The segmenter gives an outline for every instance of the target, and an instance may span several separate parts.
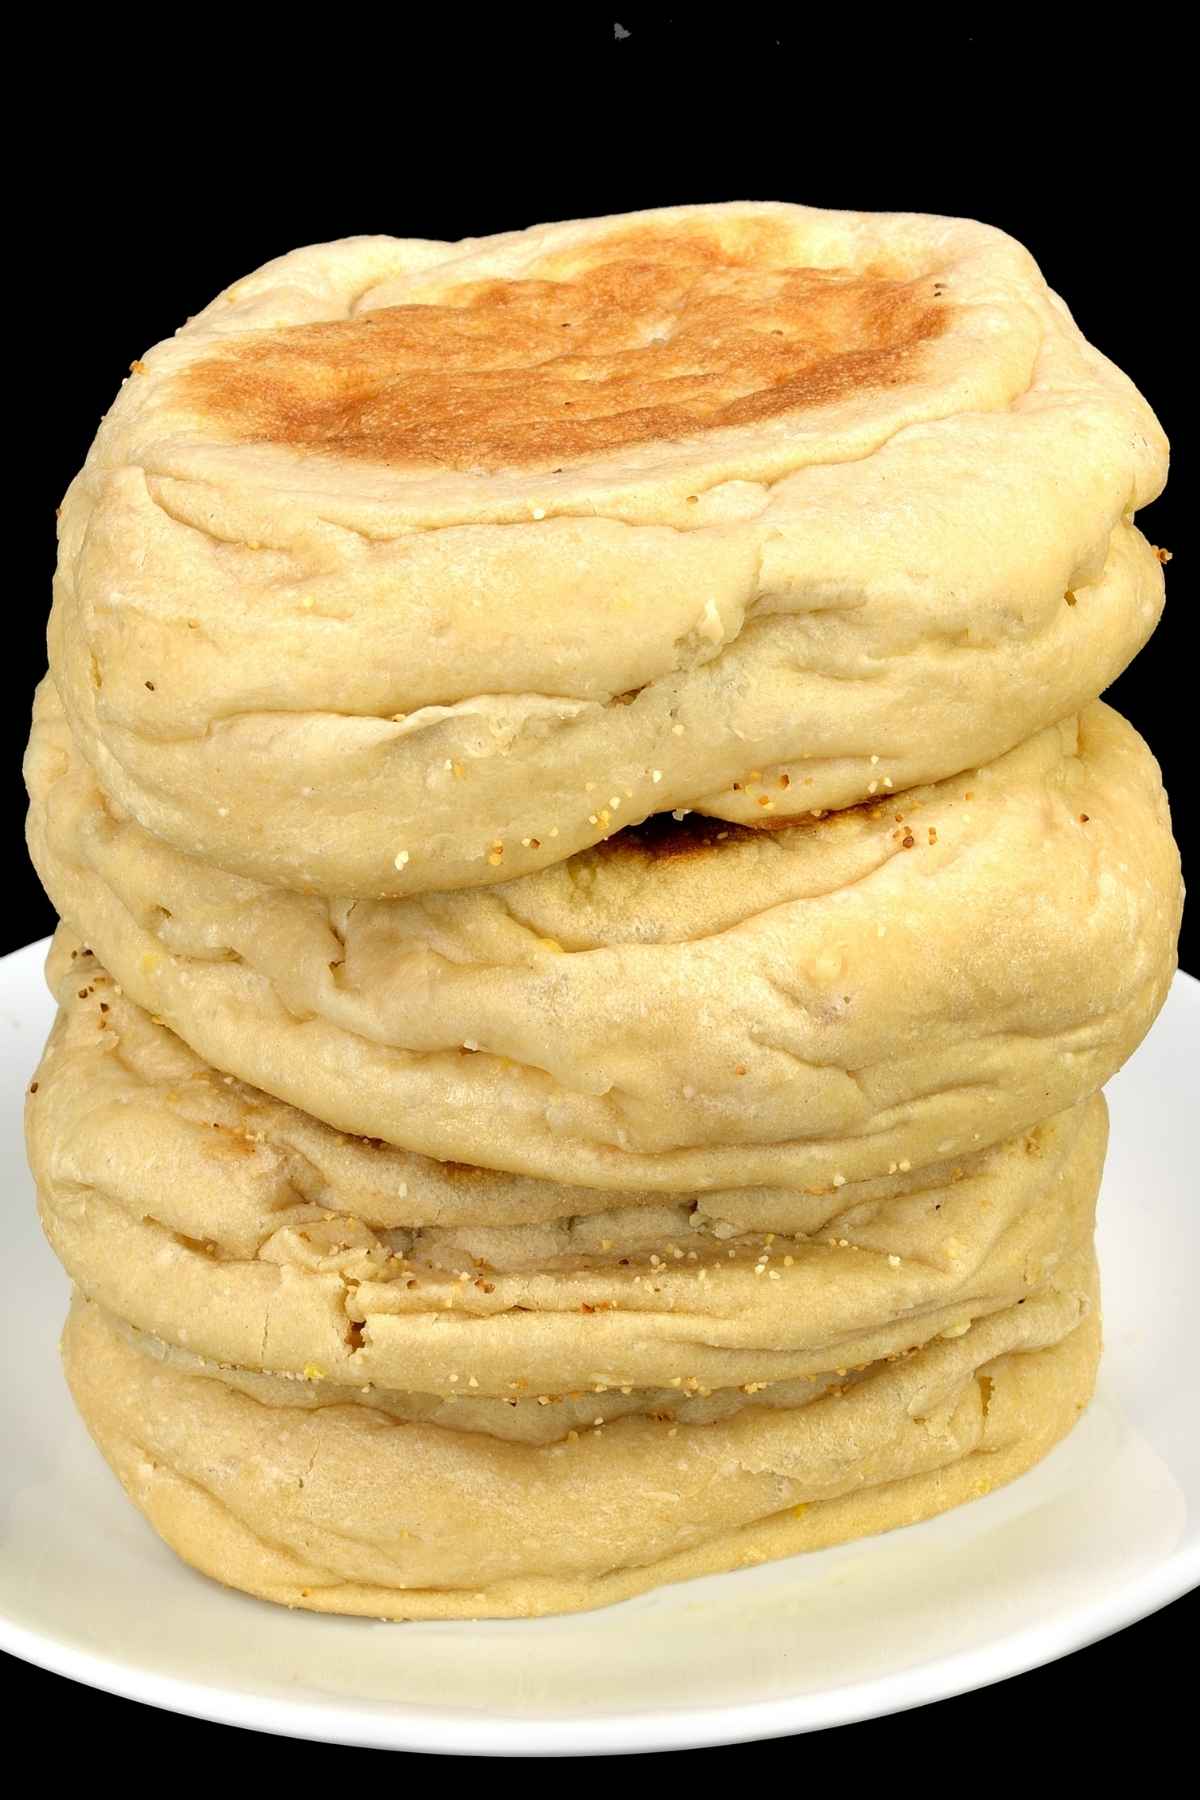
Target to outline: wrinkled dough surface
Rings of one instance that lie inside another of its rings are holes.
[[[1173,966],[1181,897],[1178,862],[1156,766],[1136,732],[1101,704],[962,779],[766,835],[695,821],[657,821],[541,873],[489,889],[387,902],[331,902],[255,884],[169,850],[105,802],[72,745],[51,688],[42,688],[28,760],[31,852],[58,910],[131,997],[167,1024],[208,1062],[346,1131],[439,1158],[601,1189],[824,1188],[942,1162],[1005,1140],[1095,1091],[1139,1042],[1162,1002]]]
[[[549,1184],[544,1222],[515,1224],[489,1213],[486,1177],[465,1222],[449,1225],[422,1217],[428,1188],[440,1213],[439,1164],[428,1165],[411,1184],[388,1166],[420,1163],[344,1139],[198,1064],[86,959],[59,954],[63,1009],[28,1099],[28,1144],[47,1236],[80,1290],[141,1330],[222,1363],[469,1399],[496,1394],[546,1425],[545,1407],[570,1392],[671,1386],[688,1394],[823,1375],[906,1350],[1038,1291],[1071,1243],[1089,1243],[1107,1129],[1100,1095],[1017,1140],[940,1172],[891,1176],[871,1198],[858,1187],[798,1200],[813,1216],[811,1230],[747,1229],[720,1218],[721,1195],[707,1196],[707,1213],[666,1195],[598,1214],[603,1194]],[[788,1196],[766,1196],[767,1216],[785,1208]],[[455,1178],[441,1177],[454,1205]]]
[[[966,1334],[773,1406],[750,1400],[723,1416],[686,1424],[661,1407],[532,1444],[386,1414],[352,1389],[313,1405],[310,1383],[241,1376],[133,1336],[88,1302],[77,1301],[63,1339],[67,1377],[87,1426],[136,1505],[180,1556],[220,1581],[289,1605],[385,1618],[522,1616],[594,1607],[676,1579],[744,1566],[913,1522],[990,1491],[1031,1466],[1072,1426],[1091,1395],[1099,1347],[1094,1267],[1089,1254],[1062,1265],[1058,1289],[975,1323]]]
[[[992,758],[1103,692],[1147,640],[1162,611],[1161,563],[1139,532],[1120,525],[1097,579],[1047,595],[1012,619],[983,606],[951,612],[943,595],[908,598],[891,589],[751,618],[727,646],[692,635],[680,644],[677,664],[639,689],[594,697],[560,693],[485,692],[391,716],[305,708],[290,690],[189,724],[172,710],[171,691],[194,695],[195,633],[167,660],[124,611],[114,663],[80,627],[61,573],[50,632],[52,668],[79,742],[110,795],[165,839],[227,867],[303,889],[371,894],[484,885],[557,861],[654,812],[681,807],[759,827],[911,787]],[[159,720],[126,727],[111,698],[130,672]],[[303,685],[308,675],[282,663],[277,678]]]

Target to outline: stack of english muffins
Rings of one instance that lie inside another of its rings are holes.
[[[46,1233],[77,1287],[63,1350],[78,1409],[130,1496],[178,1553],[216,1579],[292,1606],[393,1618],[527,1615],[575,1608],[916,1521],[998,1486],[1042,1457],[1088,1403],[1100,1348],[1093,1224],[1107,1131],[1101,1087],[1145,1035],[1169,987],[1182,896],[1158,767],[1136,732],[1096,698],[1146,641],[1162,609],[1162,560],[1132,522],[1166,476],[1163,435],[1134,387],[1087,343],[1016,242],[974,222],[738,203],[564,224],[459,244],[367,237],[293,252],[240,282],[135,364],[64,504],[49,657],[27,756],[30,851],[62,921],[47,967],[60,1013],[29,1093],[28,1138]]]

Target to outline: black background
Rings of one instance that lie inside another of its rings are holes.
[[[1195,533],[1187,495],[1195,440],[1186,331],[1194,211],[1183,149],[1195,103],[1183,95],[1184,44],[1158,10],[1127,16],[1114,47],[1096,48],[1087,35],[1008,8],[998,26],[862,16],[817,24],[806,10],[751,7],[721,13],[617,5],[611,10],[571,7],[413,19],[348,11],[278,16],[261,34],[248,20],[172,15],[169,35],[33,23],[42,53],[17,73],[37,127],[12,152],[17,191],[7,222],[15,321],[8,334],[10,468],[3,546],[15,559],[7,619],[3,842],[9,846],[2,951],[49,931],[53,916],[20,852],[24,800],[18,772],[30,696],[42,669],[56,505],[130,362],[236,277],[295,245],[364,231],[444,239],[653,205],[745,198],[971,215],[1007,229],[1029,246],[1089,337],[1139,383],[1174,440],[1172,487],[1138,522],[1173,553],[1166,618],[1150,645],[1107,696],[1146,734],[1163,767],[1187,872],[1199,837],[1191,788],[1198,634],[1188,590]],[[866,1774],[875,1757],[902,1773],[937,1746],[950,1780],[990,1762],[989,1745],[1011,1779],[1043,1732],[1073,1753],[1087,1734],[1150,1719],[1155,1756],[1183,1743],[1191,1718],[1180,1703],[1200,1607],[1196,1595],[1061,1663],[939,1706],[806,1739],[691,1754],[741,1758],[745,1773],[785,1772]],[[53,1748],[58,1770],[136,1737],[143,1774],[173,1758],[197,1773],[229,1752],[242,1776],[330,1771],[329,1757],[372,1754],[273,1740],[139,1708],[5,1660],[9,1713],[66,1709],[74,1730]],[[1181,964],[1200,975],[1195,919],[1185,923]]]

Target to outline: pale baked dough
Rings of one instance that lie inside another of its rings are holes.
[[[681,805],[752,821],[848,804],[985,761],[1097,695],[1146,639],[1162,601],[1157,563],[1125,521],[1161,489],[1167,461],[1161,430],[1132,385],[1086,343],[1024,249],[1000,232],[968,221],[735,203],[586,221],[454,245],[365,237],[295,252],[246,277],[135,365],[64,503],[50,659],[80,743],[112,798],[176,847],[286,886],[344,895],[404,894],[504,881],[603,839],[621,824]]]
[[[107,805],[76,752],[49,686],[42,689],[28,760],[31,853],[56,907],[128,993],[211,1063],[344,1130],[438,1157],[601,1189],[824,1188],[949,1159],[1013,1137],[1099,1088],[1138,1043],[1159,1009],[1172,973],[1181,897],[1178,860],[1157,768],[1137,733],[1102,704],[952,783],[769,833],[662,819],[515,883],[393,902],[332,902],[257,884],[179,854]]]
[[[574,1389],[682,1388],[687,1394],[824,1374],[904,1351],[1036,1292],[1068,1246],[1089,1243],[1106,1139],[1106,1108],[1099,1094],[1010,1143],[952,1166],[816,1195],[706,1196],[701,1205],[659,1194],[605,1213],[602,1192],[543,1183],[539,1221],[514,1222],[509,1189],[540,1185],[445,1167],[350,1139],[211,1071],[135,1006],[94,963],[61,945],[52,959],[62,1010],[27,1100],[28,1144],[46,1235],[78,1287],[139,1329],[221,1363],[457,1398],[541,1398],[535,1416],[548,1427],[547,1400]]]
[[[432,1423],[386,1412],[358,1390],[219,1369],[120,1328],[94,1304],[77,1301],[63,1341],[67,1376],[87,1426],[132,1499],[171,1547],[204,1573],[264,1598],[314,1610],[402,1618],[536,1615],[602,1605],[669,1581],[744,1566],[915,1522],[994,1489],[1034,1464],[1072,1425],[1090,1398],[1100,1346],[1094,1263],[1089,1253],[1063,1259],[1053,1285],[1022,1304],[977,1321],[966,1333],[841,1378],[698,1403],[698,1417],[667,1404],[530,1442],[489,1431],[484,1409],[515,1417],[503,1401],[465,1403],[460,1423]],[[611,1396],[588,1396],[602,1421]]]

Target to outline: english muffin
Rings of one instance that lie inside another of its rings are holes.
[[[1155,419],[1129,382],[1086,343],[1026,252],[1003,233],[968,221],[739,202],[554,225],[456,245],[364,237],[293,252],[236,284],[135,364],[63,506],[50,661],[80,745],[112,799],[176,848],[270,883],[350,897],[401,895],[502,882],[570,855],[653,813],[686,806],[756,825],[939,779],[995,756],[1095,697],[1145,641],[1162,604],[1158,565],[1126,521],[1162,487],[1167,451]]]

